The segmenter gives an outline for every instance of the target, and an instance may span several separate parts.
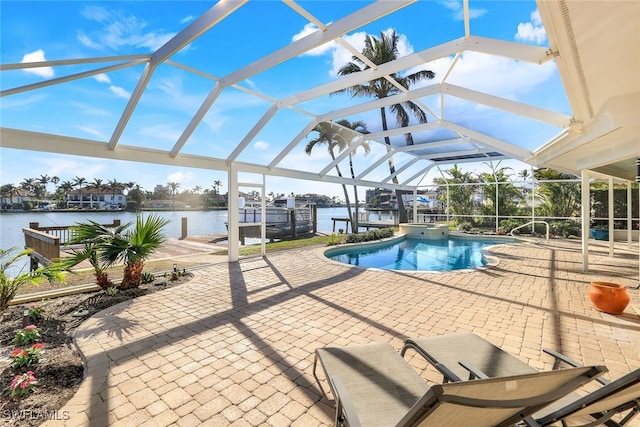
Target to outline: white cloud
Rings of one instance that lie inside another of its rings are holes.
[[[458,21],[462,21],[464,18],[464,12],[461,1],[450,0],[452,1],[445,1],[441,2],[442,5],[453,12],[451,16],[453,20]],[[487,9],[479,9],[469,8],[469,18],[472,19],[480,17],[487,13]]]
[[[78,32],[77,38],[79,42],[83,45],[92,49],[98,49],[102,46],[95,42],[89,37],[85,34],[81,32]]]
[[[44,50],[40,49],[33,52],[25,54],[21,62],[22,63],[41,62],[46,61]],[[54,71],[52,67],[39,67],[37,68],[27,68],[23,70],[26,72],[31,73],[39,76],[45,78],[50,78],[54,76]]]
[[[109,85],[109,90],[117,96],[117,97],[122,98],[128,98],[132,95],[129,92],[119,86],[111,85],[110,87]]]
[[[260,150],[266,150],[268,149],[270,145],[268,142],[260,140],[261,141],[256,141],[254,144],[254,148]]]
[[[314,56],[319,56],[324,55],[335,49],[339,45],[334,41],[330,41],[320,46],[305,53],[305,55]],[[307,36],[319,30],[317,26],[311,23],[307,23],[301,31],[293,36],[292,39],[294,42]]]
[[[182,186],[186,183],[192,182],[194,179],[194,174],[191,172],[187,172],[180,171],[169,174],[167,177],[167,182],[174,182],[178,183]],[[188,188],[182,188],[183,190]]]
[[[141,127],[138,133],[143,136],[147,136],[152,138],[172,141],[175,142],[180,136],[182,132],[178,127],[171,123],[161,123],[161,124],[150,126]]]
[[[102,73],[101,74],[95,75],[94,78],[97,81],[101,83],[111,84],[111,81],[107,74]]]
[[[88,126],[78,126],[78,129],[90,135],[94,136],[97,140],[102,141],[106,141],[110,138],[108,136],[96,129]]]
[[[185,17],[180,20],[180,24],[185,24],[189,22],[193,21],[194,17],[191,15]]]
[[[522,23],[518,25],[517,33],[515,35],[515,40],[533,42],[539,45],[545,43],[547,39],[546,34],[538,9],[531,13],[531,18],[530,22]]]
[[[152,51],[156,50],[168,41],[175,33],[164,32],[160,30],[147,30],[148,23],[132,15],[127,15],[120,11],[116,10],[112,11],[100,6],[88,6],[83,9],[83,17],[103,25],[97,31],[90,35],[82,34],[78,36],[80,41],[87,46],[94,48],[105,46],[111,49],[116,50],[120,48],[129,46],[139,48],[148,48]]]

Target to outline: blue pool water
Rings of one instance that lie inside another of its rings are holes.
[[[477,268],[486,265],[486,259],[482,253],[482,248],[498,244],[513,243],[513,239],[503,239],[477,238],[479,239],[450,237],[446,239],[423,239],[407,238],[369,245],[360,245],[347,248],[333,249],[326,252],[326,256],[333,260],[361,267],[395,270],[428,271],[446,271]]]

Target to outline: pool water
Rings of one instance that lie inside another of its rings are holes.
[[[450,237],[446,239],[426,239],[406,238],[373,245],[362,245],[339,249],[333,249],[326,252],[326,256],[333,260],[361,267],[392,270],[431,271],[448,271],[464,269],[472,269],[484,266],[488,262],[482,253],[484,247],[500,244],[513,243],[513,239],[505,239],[477,238],[479,239]]]

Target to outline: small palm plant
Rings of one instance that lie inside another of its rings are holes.
[[[62,270],[58,265],[54,264],[48,266],[40,267],[32,271],[24,271],[27,264],[23,264],[23,267],[19,268],[16,275],[11,276],[10,270],[15,268],[34,250],[28,249],[18,251],[15,247],[7,250],[0,249],[0,311],[4,312],[22,285],[31,284],[38,285],[44,278],[50,282],[63,281]]]
[[[85,260],[89,261],[94,269],[96,277],[96,283],[105,290],[114,286],[109,278],[106,269],[116,263],[124,263],[123,279],[118,288],[123,289],[135,288],[141,284],[144,261],[163,244],[166,239],[160,230],[170,222],[156,215],[150,215],[145,221],[141,216],[137,217],[135,226],[132,231],[127,229],[133,224],[129,223],[115,227],[106,227],[93,221],[74,225],[72,229],[74,238],[70,240],[69,244],[84,244],[84,250],[75,251],[73,255],[62,259],[62,263],[67,269]]]
[[[162,228],[170,222],[156,215],[149,215],[145,221],[141,216],[137,216],[135,228],[129,232],[123,234],[119,234],[107,245],[103,249],[105,258],[111,262],[124,262],[124,267],[123,278],[119,288],[126,289],[138,287],[141,284],[144,265],[144,261],[160,247],[165,242],[166,238],[162,233]]]

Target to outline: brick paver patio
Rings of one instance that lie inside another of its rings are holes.
[[[79,391],[60,413],[67,421],[48,421],[45,425],[120,426],[314,426],[331,425],[334,413],[333,402],[322,395],[312,375],[314,349],[322,346],[385,341],[400,349],[403,338],[436,335],[459,331],[473,331],[538,369],[551,369],[551,360],[540,352],[543,347],[549,347],[587,364],[606,364],[613,379],[640,366],[640,291],[631,289],[632,302],[621,317],[597,312],[587,298],[590,280],[608,280],[634,287],[638,285],[638,245],[616,244],[617,258],[609,258],[606,246],[597,242],[589,273],[583,275],[579,241],[539,240],[532,243],[495,247],[492,252],[501,260],[497,267],[485,270],[443,273],[416,273],[367,270],[341,265],[323,258],[323,249],[294,250],[228,264],[225,260],[195,272],[195,278],[188,283],[112,307],[86,321],[77,331],[76,341],[87,362],[88,374]],[[409,362],[430,382],[441,379],[416,356],[407,354]]]

